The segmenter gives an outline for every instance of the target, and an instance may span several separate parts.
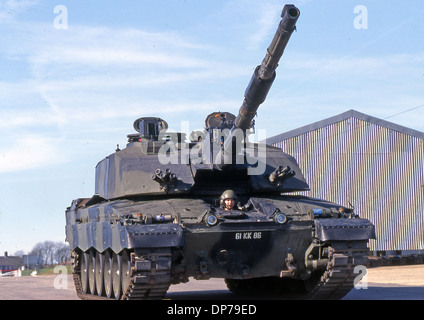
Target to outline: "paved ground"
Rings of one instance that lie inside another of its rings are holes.
[[[368,283],[368,289],[353,289],[343,300],[424,300],[424,265],[413,265],[411,266],[389,266],[369,269],[367,277]]]
[[[395,266],[374,268],[368,269],[367,283],[362,283],[362,289],[354,289],[343,299],[348,300],[371,300],[375,299],[382,300],[424,300],[424,265],[413,265],[411,266]],[[47,276],[13,278],[9,277],[5,278],[0,278],[0,300],[77,300],[71,276],[59,274]],[[247,298],[234,295],[227,290],[223,280],[216,279],[205,281],[197,281],[193,280],[188,283],[172,286],[168,292],[166,298],[173,300],[230,300],[245,299]]]

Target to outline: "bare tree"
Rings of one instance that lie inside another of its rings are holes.
[[[44,252],[44,253],[46,257],[46,264],[50,265],[54,264],[55,245],[55,242],[48,240],[43,242]]]
[[[18,257],[23,258],[23,257],[25,254],[23,250],[19,250],[15,252],[14,255],[14,256]]]
[[[39,256],[40,260],[43,265],[51,265],[65,262],[69,260],[69,247],[66,243],[60,242],[54,242],[49,240],[45,240],[47,241],[37,243],[33,248],[29,254]]]
[[[70,260],[70,248],[68,244],[60,242],[57,242],[56,245],[56,253],[55,258],[58,264],[59,263],[64,263]]]
[[[43,243],[39,242],[40,243],[35,244],[29,254],[37,256],[38,258],[37,260],[39,261],[41,265],[45,265],[46,264],[46,260],[44,252],[44,248]]]

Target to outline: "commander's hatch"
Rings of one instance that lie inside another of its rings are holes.
[[[158,141],[160,134],[166,132],[168,125],[166,121],[160,118],[152,117],[144,117],[136,120],[133,125],[134,129],[139,133],[139,138],[152,141]]]

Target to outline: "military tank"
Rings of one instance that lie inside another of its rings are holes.
[[[374,226],[366,219],[360,218],[352,209],[326,201],[310,198],[292,193],[310,190],[295,159],[277,148],[260,143],[249,142],[249,134],[254,128],[254,119],[259,105],[263,103],[275,78],[277,65],[295,28],[300,12],[294,5],[285,5],[278,28],[261,65],[255,69],[237,116],[227,112],[213,112],[207,116],[204,131],[191,133],[189,143],[183,133],[169,132],[167,122],[161,118],[143,117],[133,122],[136,133],[128,135],[128,144],[99,162],[96,167],[95,194],[90,198],[75,199],[66,210],[66,240],[70,243],[73,277],[78,296],[83,299],[162,299],[171,285],[189,281],[190,277],[199,280],[222,277],[230,290],[238,293],[263,292],[275,295],[295,292],[305,298],[318,299],[339,299],[353,288],[355,278],[359,276],[355,266],[367,265],[368,256],[368,240],[375,238]]]

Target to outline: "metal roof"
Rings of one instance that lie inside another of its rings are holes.
[[[416,137],[424,140],[424,132],[419,131],[396,124],[391,122],[368,115],[359,112],[352,109],[345,112],[335,116],[319,121],[313,123],[290,131],[265,139],[266,143],[271,145],[275,143],[295,137],[311,131],[317,130],[323,127],[346,120],[353,117],[364,121],[388,128],[388,129]]]

